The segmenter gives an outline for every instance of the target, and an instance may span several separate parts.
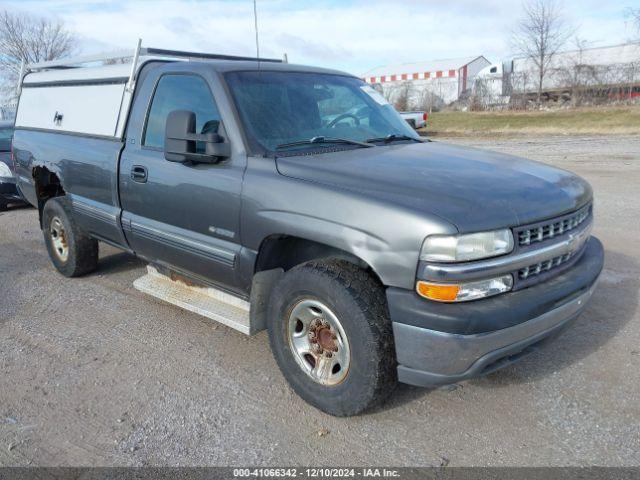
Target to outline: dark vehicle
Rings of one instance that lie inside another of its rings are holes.
[[[514,362],[564,330],[586,307],[603,265],[603,246],[590,234],[593,222],[593,189],[575,174],[525,159],[422,140],[383,97],[359,79],[345,73],[278,62],[145,48],[134,52],[132,64],[95,66],[96,58],[31,65],[23,82],[13,141],[20,187],[29,202],[38,208],[46,245],[55,268],[68,277],[84,275],[98,268],[98,242],[105,242],[149,261],[149,273],[135,282],[136,288],[181,307],[215,319],[249,335],[267,328],[274,357],[287,380],[302,399],[333,415],[354,415],[386,399],[398,381],[421,386],[441,385],[487,374]]]
[[[25,203],[16,186],[16,182],[11,151],[11,147],[14,128],[13,127],[13,122],[7,121],[0,121],[0,211],[5,210],[9,204],[18,204]]]

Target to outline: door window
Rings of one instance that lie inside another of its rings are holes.
[[[190,75],[164,75],[160,80],[157,86],[149,113],[143,144],[150,147],[163,148],[164,142],[166,120],[169,113],[175,110],[188,110],[194,112],[196,116],[196,133],[217,133],[220,122],[220,116],[210,91],[204,79],[198,76]]]

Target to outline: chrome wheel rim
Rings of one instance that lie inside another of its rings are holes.
[[[67,262],[69,251],[66,234],[62,221],[58,217],[54,217],[50,223],[49,234],[54,253],[62,262]]]
[[[295,304],[289,315],[287,333],[290,348],[297,363],[304,372],[315,382],[324,385],[336,385],[342,382],[347,376],[350,364],[350,351],[348,339],[340,322],[337,317],[326,305],[319,301],[310,299],[305,299]]]

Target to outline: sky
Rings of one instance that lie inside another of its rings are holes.
[[[374,67],[390,64],[483,55],[493,62],[509,59],[513,55],[509,39],[522,9],[521,1],[497,0],[341,0],[257,0],[260,52],[262,56],[281,58],[286,52],[290,62],[340,69],[359,75]],[[256,51],[252,0],[161,0],[157,1],[49,0],[0,0],[0,9],[60,18],[78,35],[80,52],[88,54],[135,46],[138,37],[143,39],[143,46],[254,56]],[[611,45],[625,42],[635,34],[630,18],[625,14],[629,8],[640,8],[640,0],[559,0],[567,24],[576,29],[576,34],[593,46]]]

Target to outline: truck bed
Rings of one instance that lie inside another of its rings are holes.
[[[63,134],[20,128],[15,131],[13,143],[16,160],[16,169],[20,187],[26,199],[34,206],[39,205],[31,169],[39,167],[66,179],[64,187],[74,213],[90,233],[115,245],[127,247],[119,224],[120,210],[118,195],[118,157],[124,143],[117,139],[105,139],[82,135]]]

